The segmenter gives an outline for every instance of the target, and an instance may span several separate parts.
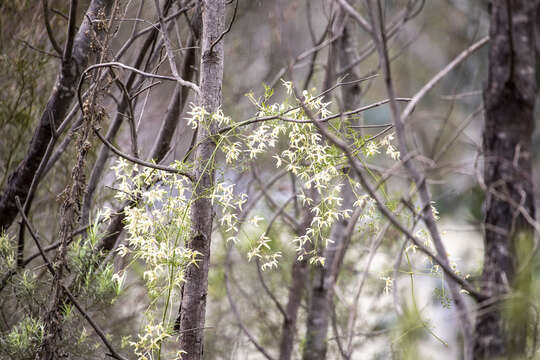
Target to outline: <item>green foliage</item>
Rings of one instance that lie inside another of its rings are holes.
[[[6,334],[0,335],[0,354],[3,353],[11,359],[31,359],[42,342],[45,334],[45,326],[40,320],[30,317],[25,317]]]
[[[116,298],[120,296],[124,280],[124,276],[116,273],[113,265],[109,263],[103,264],[104,256],[98,249],[99,240],[103,237],[99,227],[100,217],[98,217],[88,231],[86,237],[79,237],[72,243],[69,249],[68,256],[69,268],[73,271],[80,275],[76,277],[73,287],[74,291],[85,297],[95,299],[95,305],[105,305],[113,303]]]
[[[16,250],[14,245],[15,243],[15,239],[8,234],[4,233],[0,235],[0,277],[2,278],[13,271],[16,266]]]
[[[20,44],[9,50],[12,54],[0,53],[0,81],[5,85],[0,93],[0,130],[5,137],[11,140],[0,142],[0,165],[2,169],[3,176],[0,180],[0,187],[3,186],[11,170],[21,159],[23,150],[31,136],[31,127],[38,117],[45,101],[44,97],[39,91],[42,85],[41,81],[48,59],[42,55]]]
[[[9,289],[3,289],[3,304],[7,309],[17,303],[18,311],[13,313],[4,312],[1,321],[2,327],[10,330],[0,334],[0,358],[25,359],[33,359],[44,335],[44,326],[42,322],[49,305],[48,298],[42,296],[44,291],[50,291],[50,275],[47,271],[43,277],[30,268],[15,272],[8,284]],[[109,310],[112,304],[121,294],[124,278],[117,274],[112,264],[104,263],[104,257],[96,248],[102,237],[101,226],[103,219],[98,217],[85,236],[79,237],[72,242],[67,255],[69,272],[77,274],[71,286],[71,291],[85,307],[89,313]],[[60,346],[69,349],[69,353],[84,358],[97,350],[95,337],[89,335],[86,320],[82,318],[72,303],[66,301],[61,306],[60,312],[63,324],[63,336]],[[0,265],[12,264],[11,268],[2,266],[2,278],[15,269],[14,256],[15,256],[14,241],[10,236],[5,235],[0,237]]]

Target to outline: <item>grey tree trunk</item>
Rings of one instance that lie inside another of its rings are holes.
[[[525,217],[524,212],[534,220],[535,214],[531,173],[531,137],[534,125],[533,113],[536,91],[535,73],[534,10],[535,2],[527,0],[492,1],[491,17],[488,84],[484,91],[484,98],[486,114],[483,139],[484,161],[484,177],[486,188],[484,231],[485,252],[481,286],[483,291],[488,294],[489,300],[480,305],[476,325],[474,351],[474,359],[516,358],[525,354],[527,335],[527,305],[501,300],[504,295],[512,295],[512,290],[527,291],[529,276],[519,269],[528,267],[520,266],[523,259],[519,256],[531,243],[534,234],[532,226]],[[503,316],[509,308],[512,318]]]
[[[45,153],[54,131],[64,119],[75,95],[81,73],[86,67],[92,54],[91,45],[94,31],[99,31],[88,21],[97,17],[98,11],[102,9],[106,10],[105,14],[108,14],[111,4],[110,0],[93,0],[90,4],[73,42],[72,55],[63,61],[51,95],[44,110],[24,158],[15,170],[9,177],[0,199],[0,231],[5,230],[11,225],[17,214],[17,209],[15,199],[17,195],[24,204],[34,176]]]
[[[209,137],[215,129],[215,125],[211,125],[209,129],[203,126],[199,126],[198,137],[199,145],[196,150],[195,161],[195,175],[197,180],[194,184],[193,194],[194,200],[191,209],[192,234],[188,246],[191,250],[200,252],[198,266],[189,266],[186,270],[185,278],[186,282],[184,286],[180,312],[179,340],[181,349],[187,353],[183,358],[189,360],[198,360],[203,358],[203,348],[206,302],[208,283],[208,274],[210,255],[210,249],[214,211],[208,193],[212,191],[214,180],[213,153],[216,147],[213,139]],[[209,113],[215,112],[222,103],[222,86],[224,53],[222,40],[215,44],[224,28],[225,0],[202,0],[202,44],[200,74],[200,84],[201,94],[200,105]]]
[[[333,303],[333,289],[339,273],[344,253],[348,244],[347,237],[347,231],[348,223],[347,219],[342,219],[333,226],[330,237],[334,242],[324,250],[325,265],[314,267],[314,277],[311,292],[311,300],[308,312],[306,331],[306,343],[303,353],[303,360],[319,360],[326,359],[327,349],[327,335]],[[345,68],[352,62],[353,58],[349,26],[346,22],[343,11],[339,8],[336,18],[337,31],[342,31],[341,36],[331,48],[329,57],[337,58],[340,68]],[[354,108],[357,104],[360,87],[358,83],[342,87],[342,110],[346,111]],[[352,209],[354,195],[349,186],[345,185],[342,189],[340,196],[343,200],[343,209]],[[359,78],[351,69],[346,81],[350,82]],[[327,80],[326,89],[333,85]],[[327,76],[328,80],[336,76]]]
[[[348,219],[342,219],[333,226],[330,237],[334,242],[327,247],[324,252],[325,265],[315,267],[314,272],[314,277],[311,290],[311,301],[308,309],[308,313],[306,329],[306,344],[304,348],[303,357],[304,360],[319,360],[326,359],[327,349],[327,336],[330,318],[332,313],[333,299],[333,290],[341,266],[344,253],[348,245],[347,233],[348,223]],[[341,195],[344,199],[343,204],[343,209],[351,209],[354,197],[352,192],[348,186],[344,186]]]
[[[291,274],[291,282],[288,293],[288,301],[285,310],[286,315],[283,320],[280,340],[279,355],[279,360],[291,360],[296,336],[296,328],[298,313],[304,293],[304,289],[308,278],[308,259],[305,255],[302,260],[295,260],[292,267]],[[297,235],[303,235],[310,224],[313,218],[312,212],[306,208],[306,213],[301,225],[301,231],[297,231]]]

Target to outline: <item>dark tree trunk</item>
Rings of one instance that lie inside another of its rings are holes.
[[[90,5],[73,43],[72,56],[64,60],[61,65],[60,70],[50,97],[36,129],[25,156],[23,160],[9,177],[0,199],[0,232],[7,229],[12,223],[17,213],[17,209],[15,199],[17,195],[23,204],[25,200],[34,176],[45,153],[53,134],[52,125],[55,130],[64,119],[75,95],[81,73],[86,67],[92,52],[91,45],[93,39],[94,27],[89,20],[97,17],[99,9],[110,8],[111,2],[107,0],[93,0]]]
[[[306,330],[306,344],[304,348],[303,357],[304,360],[321,360],[326,359],[327,349],[327,336],[329,324],[331,318],[333,303],[334,287],[341,267],[344,254],[348,246],[348,219],[342,219],[333,226],[330,237],[334,241],[324,251],[325,265],[315,267],[314,272],[314,277],[311,290],[311,301],[309,305],[308,312]],[[341,195],[344,200],[343,205],[343,209],[350,209],[353,203],[354,195],[349,186],[344,186]]]
[[[308,256],[303,256],[302,260],[296,259],[292,266],[291,275],[291,283],[288,292],[288,301],[285,310],[286,315],[283,320],[280,340],[279,355],[279,360],[291,360],[296,337],[296,327],[299,309],[303,298],[308,277]],[[313,214],[309,207],[304,207],[305,215],[303,219],[300,228],[296,230],[297,235],[305,235],[306,231],[313,220]],[[311,245],[307,244],[305,250],[308,251],[312,249]],[[311,194],[314,195],[313,189]]]
[[[213,154],[216,146],[214,140],[209,136],[215,129],[215,125],[211,125],[210,129],[200,126],[198,132],[199,145],[195,157],[195,170],[196,180],[193,192],[194,201],[191,208],[192,235],[188,247],[192,250],[200,253],[197,266],[189,266],[186,270],[184,287],[180,311],[180,326],[179,339],[181,349],[187,353],[183,358],[189,360],[198,360],[203,358],[203,348],[206,302],[208,283],[208,275],[210,256],[210,249],[214,211],[208,193],[212,191],[214,180]],[[222,102],[222,85],[224,57],[223,40],[211,46],[219,37],[224,27],[225,0],[202,0],[202,44],[200,74],[200,86],[201,94],[200,105],[210,114],[218,110]]]
[[[533,113],[536,91],[535,73],[534,2],[529,0],[492,1],[491,17],[488,84],[484,91],[484,99],[486,112],[483,145],[485,162],[484,174],[486,189],[484,232],[485,252],[481,288],[489,296],[489,300],[480,305],[476,325],[474,351],[474,359],[513,358],[523,355],[526,347],[527,327],[526,317],[527,307],[508,301],[503,302],[502,298],[513,290],[525,291],[528,286],[527,275],[519,272],[521,259],[519,255],[532,239],[534,232],[523,211],[534,220],[535,214],[531,173],[531,137],[534,125]],[[504,317],[508,309],[517,306],[522,306],[519,311],[522,315],[517,318]]]
[[[285,310],[287,317],[283,320],[280,344],[279,360],[291,360],[296,336],[296,328],[298,313],[303,295],[308,273],[308,259],[304,258],[302,261],[296,260],[293,265],[292,270],[292,280],[289,289],[287,306]]]

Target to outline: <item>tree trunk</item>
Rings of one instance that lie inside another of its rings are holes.
[[[295,261],[292,268],[292,280],[289,289],[287,306],[285,310],[286,314],[286,318],[283,320],[280,344],[279,360],[291,360],[296,334],[296,327],[298,311],[300,307],[306,283],[308,271],[308,260],[305,256],[304,259]]]
[[[347,231],[348,223],[347,219],[342,219],[333,226],[330,236],[334,243],[330,244],[324,251],[325,265],[315,267],[313,285],[311,289],[311,301],[308,311],[306,330],[306,343],[303,354],[303,360],[321,360],[326,359],[327,349],[327,334],[333,303],[333,290],[341,265],[341,260],[347,245]],[[331,48],[329,57],[337,57],[339,64],[339,68],[345,68],[352,62],[353,58],[350,34],[343,11],[339,8],[335,27],[342,27],[341,36]],[[342,111],[352,110],[357,104],[360,87],[358,83],[342,87]],[[348,185],[344,184],[340,196],[343,200],[343,209],[351,209],[354,201],[354,195]],[[346,82],[357,80],[358,76],[351,70],[348,75]],[[327,80],[326,89],[333,85]],[[326,76],[334,81],[335,76]]]
[[[531,137],[534,125],[533,115],[536,87],[535,77],[534,2],[527,0],[492,1],[491,17],[488,84],[484,91],[484,98],[486,114],[483,147],[485,160],[484,175],[486,188],[484,231],[485,252],[481,286],[491,299],[480,305],[476,324],[474,354],[474,359],[513,358],[525,354],[527,331],[527,304],[518,305],[512,301],[502,301],[502,297],[511,294],[511,290],[528,291],[528,275],[518,271],[521,259],[519,255],[533,241],[533,228],[524,216],[523,211],[534,220],[533,188],[531,174]],[[508,310],[518,318],[504,317]]]
[[[326,358],[327,348],[327,336],[330,318],[332,313],[333,299],[333,289],[337,279],[342,262],[343,256],[348,245],[347,233],[348,223],[348,219],[342,219],[333,226],[330,237],[334,242],[327,247],[324,252],[325,265],[315,267],[314,274],[313,285],[311,289],[311,300],[308,312],[306,331],[306,344],[304,348],[303,357],[304,360],[321,360]],[[344,199],[342,209],[351,209],[352,207],[354,196],[349,186],[344,186],[340,196]]]
[[[195,174],[197,180],[194,184],[193,195],[194,201],[191,208],[192,235],[188,247],[192,250],[200,253],[197,266],[189,266],[186,270],[184,287],[180,311],[180,328],[179,337],[181,349],[187,353],[183,358],[189,360],[198,360],[203,358],[203,346],[210,249],[214,211],[208,193],[212,191],[214,180],[213,156],[216,146],[213,139],[209,137],[215,130],[215,125],[210,125],[209,129],[199,123],[198,138],[199,145],[195,157]],[[216,111],[221,106],[222,95],[223,61],[224,53],[222,40],[212,46],[219,37],[223,29],[225,9],[225,0],[202,0],[202,45],[200,75],[200,84],[201,94],[200,105],[210,114]]]
[[[280,342],[279,360],[291,360],[296,336],[296,327],[298,314],[308,278],[308,256],[303,256],[302,260],[296,259],[292,266],[291,275],[291,283],[288,292],[288,301],[285,310],[286,315],[283,320]],[[297,235],[304,235],[309,227],[313,219],[313,214],[310,206],[304,207],[305,214],[300,227],[296,232]],[[308,251],[312,249],[311,244],[305,244],[308,248],[304,248]],[[312,197],[316,192],[311,189]]]

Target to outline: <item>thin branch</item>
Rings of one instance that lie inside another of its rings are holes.
[[[212,42],[212,43],[208,51],[211,53],[213,50],[214,46],[222,40],[225,35],[231,31],[234,20],[235,22],[237,12],[239,0],[236,0],[233,15],[229,24],[226,30],[222,32],[216,40]]]
[[[58,55],[53,53],[48,52],[44,50],[40,49],[23,39],[21,39],[19,40],[23,43],[22,44],[35,51],[44,55],[45,55],[56,58],[61,59],[61,56]]]
[[[442,79],[457,66],[465,60],[472,54],[477,50],[481,48],[489,42],[489,38],[490,37],[486,36],[466,49],[438,73],[415,94],[409,103],[404,110],[401,115],[401,121],[405,121],[409,115],[413,112],[416,105],[427,93],[430,90]]]
[[[160,79],[172,81],[179,81],[174,77],[160,75],[146,72],[141,70],[124,64],[119,62],[109,62],[105,63],[101,63],[92,65],[87,68],[82,74],[79,83],[77,92],[80,110],[84,109],[83,108],[83,104],[82,97],[81,93],[82,85],[85,79],[87,73],[94,69],[105,67],[116,67],[128,70],[147,77]],[[189,84],[196,86],[192,83],[189,82]],[[183,86],[190,86],[181,84]]]
[[[134,117],[135,117],[133,106],[130,99],[129,92],[125,84],[117,78],[115,78],[115,82],[121,90],[127,104],[127,107],[129,111],[128,122],[129,122],[131,139],[131,146],[133,155],[135,158],[139,158],[138,143],[138,138],[135,123]]]
[[[169,167],[145,161],[126,154],[119,150],[112,144],[104,138],[96,128],[94,128],[94,132],[97,136],[102,142],[104,144],[113,152],[117,155],[129,161],[145,167],[153,168],[153,169],[165,171],[171,173],[175,173],[187,177],[189,180],[194,181],[194,177],[193,174],[184,171]]]
[[[256,261],[255,261],[257,269],[258,277],[263,288],[267,294],[271,299],[274,303],[280,312],[281,312],[285,319],[288,319],[287,313],[281,304],[275,296],[270,290],[267,285],[262,274],[259,258],[256,258]],[[267,236],[270,231],[272,226],[276,220],[283,212],[285,208],[292,200],[296,198],[296,195],[294,195],[288,199],[275,213],[273,217],[270,221],[265,231],[264,236]]]
[[[136,39],[149,32],[153,30],[159,30],[160,26],[159,22],[147,27],[139,31],[130,37],[116,54],[115,58],[118,59],[123,56],[125,52],[129,49]],[[168,16],[164,20],[165,23],[167,23],[174,19],[183,14],[194,7],[197,1],[193,1],[183,8]]]
[[[45,26],[47,33],[49,39],[53,48],[58,55],[60,58],[62,54],[62,50],[58,44],[54,36],[49,19],[49,14],[48,1],[46,0],[42,0],[44,18]]]
[[[268,360],[274,360],[274,358],[267,353],[265,349],[261,346],[243,323],[235,303],[232,298],[231,294],[231,290],[229,284],[228,275],[228,271],[224,271],[224,279],[227,297],[232,311],[234,315],[241,330],[245,333],[249,340],[264,357]],[[227,251],[226,258],[226,270],[230,271],[231,267],[230,260],[230,246]]]
[[[159,0],[154,0],[159,19],[160,25],[160,30],[162,34],[165,46],[166,52],[169,62],[170,67],[176,81],[181,85],[193,89],[200,97],[201,93],[199,87],[195,83],[182,79],[178,72],[177,66],[175,61],[171,43],[168,35],[163,16],[159,3]]]
[[[78,3],[78,0],[71,0],[69,12],[68,29],[67,39],[65,45],[63,53],[63,61],[66,62],[71,60],[72,55],[74,38],[76,33],[76,15]]]
[[[359,24],[361,28],[369,34],[372,34],[373,31],[370,25],[366,19],[362,17],[360,13],[352,6],[345,0],[337,0],[343,9]]]
[[[323,118],[311,120],[300,120],[286,117],[282,115],[287,113],[296,109],[296,107],[286,111],[281,114],[249,119],[221,129],[217,132],[220,134],[228,132],[239,127],[257,123],[279,119],[285,122],[298,123],[302,124],[315,122],[324,123],[334,119],[355,115],[373,108],[386,104],[391,100],[386,99],[353,110],[332,115]],[[359,128],[382,127],[392,127],[392,124],[385,124],[381,125],[374,125],[352,126],[350,127]],[[411,98],[396,98],[396,101],[406,102],[411,101]]]
[[[136,92],[132,95],[130,95],[129,99],[132,100],[134,99],[142,93],[150,89],[155,86],[162,84],[160,83],[162,82],[158,81],[154,83],[152,83],[142,88]]]

